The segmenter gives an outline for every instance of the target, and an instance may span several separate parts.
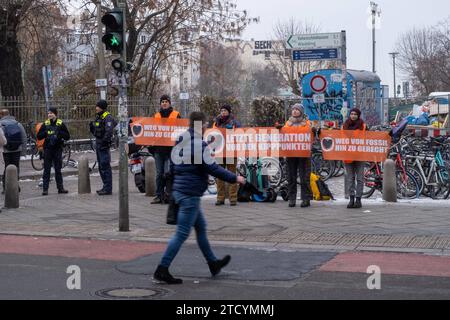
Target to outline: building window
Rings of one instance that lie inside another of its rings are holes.
[[[68,34],[66,40],[68,45],[69,44],[73,43],[75,42],[75,38],[72,34]]]
[[[73,60],[73,54],[71,53],[67,53],[66,56],[66,61],[68,62],[72,62]]]

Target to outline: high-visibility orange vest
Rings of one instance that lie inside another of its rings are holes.
[[[355,161],[349,160],[344,160],[343,162],[347,164],[350,164],[354,162]],[[362,131],[364,131],[362,132],[366,131],[366,127],[367,128],[365,123],[364,122],[363,129]],[[342,126],[341,130],[344,131],[344,127]],[[359,130],[358,128],[357,130]]]
[[[177,119],[179,115],[179,112],[178,112],[174,110],[170,113],[170,114],[168,118],[169,119]],[[161,119],[162,117],[160,112],[159,112],[155,114],[154,118]]]

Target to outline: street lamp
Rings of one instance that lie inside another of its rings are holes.
[[[373,49],[373,67],[372,69],[373,73],[376,73],[376,62],[375,58],[376,54],[376,43],[375,34],[376,20],[376,16],[377,14],[379,18],[381,14],[381,9],[379,9],[378,4],[374,2],[370,2],[372,18],[372,29]]]
[[[390,52],[392,53],[388,53],[392,56],[393,60],[393,71],[394,89],[394,98],[397,98],[397,94],[396,77],[396,56],[400,54],[397,52]]]

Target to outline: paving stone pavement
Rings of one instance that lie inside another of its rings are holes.
[[[202,202],[208,221],[209,237],[212,242],[246,246],[260,246],[278,248],[306,248],[343,251],[348,250],[360,250],[422,252],[444,255],[450,254],[450,223],[448,206],[450,201],[417,200],[394,203],[385,203],[379,198],[366,200],[362,209],[348,210],[342,194],[343,186],[342,177],[328,182],[338,201],[314,202],[311,208],[288,208],[287,204],[280,197],[276,203],[241,203],[236,207],[225,206],[215,207],[215,195],[206,195]],[[0,215],[0,234],[11,234],[133,240],[144,241],[167,241],[173,234],[176,227],[165,225],[166,205],[150,205],[150,199],[139,193],[134,185],[133,177],[129,175],[130,225],[130,232],[118,232],[118,214],[117,171],[114,175],[114,196],[100,197],[95,194],[95,190],[100,188],[100,180],[98,174],[92,174],[91,179],[93,193],[89,195],[77,195],[77,176],[65,177],[65,186],[71,192],[67,195],[58,195],[53,183],[50,188],[50,195],[43,198],[37,181],[21,181],[20,209],[4,209]],[[188,241],[196,241],[193,233]]]

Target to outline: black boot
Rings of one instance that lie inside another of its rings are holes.
[[[311,205],[310,200],[303,200],[301,204],[301,208],[310,207]]]
[[[355,203],[354,208],[362,208],[361,198],[356,198],[356,202]]]
[[[182,279],[178,279],[173,277],[169,272],[168,268],[163,266],[159,265],[156,270],[153,277],[157,280],[160,281],[165,282],[168,284],[180,284],[183,282]]]
[[[350,196],[350,201],[348,205],[347,204],[347,208],[355,208],[355,198],[354,196]]]
[[[208,262],[208,264],[211,274],[214,276],[220,273],[221,269],[227,265],[230,261],[231,260],[231,256],[230,255],[226,255],[224,258],[216,261],[210,262]]]
[[[289,207],[291,207],[291,208],[296,206],[296,200],[295,199],[293,200],[289,200]]]

